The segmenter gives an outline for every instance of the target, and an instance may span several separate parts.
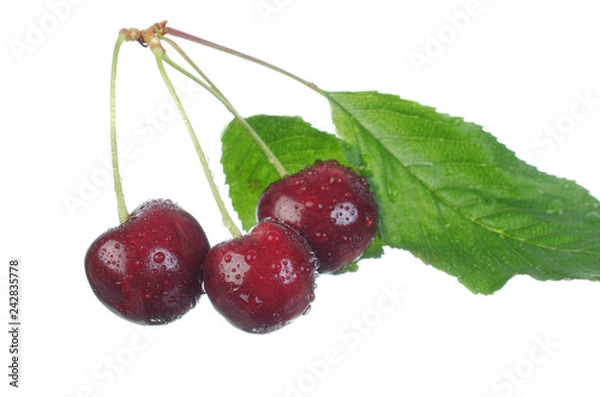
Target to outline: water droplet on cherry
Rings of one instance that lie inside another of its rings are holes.
[[[164,261],[166,257],[164,253],[159,251],[154,254],[153,259],[156,263],[160,263],[164,262]]]

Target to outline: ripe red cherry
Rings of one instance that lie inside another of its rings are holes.
[[[203,230],[199,224],[191,215],[169,200],[150,200],[134,210],[126,222],[102,234],[90,245],[85,258],[85,269],[88,280],[98,299],[113,312],[130,321],[141,324],[163,324],[176,320],[195,306],[202,292],[202,266],[210,246]]]
[[[371,243],[377,232],[378,226],[378,208],[365,178],[356,174],[352,169],[341,165],[335,160],[319,161],[295,174],[287,176],[273,183],[264,191],[259,199],[257,210],[257,219],[274,218],[279,219],[304,234],[320,262],[319,273],[330,273],[340,270],[360,257]]]
[[[208,296],[216,310],[235,326],[245,331],[253,333],[267,333],[281,328],[309,310],[310,304],[314,299],[315,268],[319,265],[304,237],[294,230],[280,222],[265,220],[254,227],[250,234],[216,245],[209,251],[204,268],[204,287]]]

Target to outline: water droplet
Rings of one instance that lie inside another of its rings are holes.
[[[302,315],[307,315],[311,310],[311,305],[308,305],[302,313]]]
[[[271,231],[269,231],[266,235],[266,237],[267,241],[272,242],[278,242],[281,238],[279,234],[275,232]]]
[[[110,270],[121,274],[125,272],[124,268],[127,262],[127,255],[123,246],[118,242],[114,240],[109,240],[100,247],[98,255],[98,259]]]
[[[156,263],[160,263],[164,262],[164,261],[166,257],[164,253],[159,251],[154,254],[153,258]]]
[[[549,214],[557,214],[562,215],[564,210],[563,211],[564,205],[561,200],[557,199],[554,199],[549,203],[548,208],[546,212]]]
[[[221,266],[220,272],[226,282],[230,282],[239,285],[243,282],[243,278],[245,273],[250,269],[250,265],[245,262],[243,255],[235,253],[226,254],[226,256],[229,256],[229,262],[224,261],[224,262]]]
[[[305,276],[310,276],[312,273],[312,268],[309,266],[300,266],[299,269],[299,273],[303,274]]]
[[[246,262],[250,264],[251,264],[257,260],[258,258],[257,253],[254,251],[250,251],[246,254],[245,258]]]
[[[297,277],[296,273],[294,271],[293,265],[289,259],[282,259],[281,262],[279,276],[280,281],[284,284],[288,284],[294,281]]]
[[[270,266],[271,270],[273,270],[273,272],[278,273],[281,271],[281,264],[277,263],[272,263]]]
[[[226,254],[223,258],[224,262],[229,263],[232,261],[232,256],[230,254]]]
[[[394,200],[397,199],[400,194],[400,190],[395,186],[394,185],[390,185],[389,187],[388,185],[388,191],[390,198]]]
[[[600,223],[600,213],[593,211],[595,212],[589,212],[589,213],[585,215],[584,220],[589,223],[591,224],[595,224]]]
[[[336,225],[345,226],[349,225],[355,222],[358,217],[358,212],[356,207],[351,203],[347,202],[343,202],[338,204],[329,215],[334,220]]]

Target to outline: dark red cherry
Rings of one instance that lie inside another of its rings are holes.
[[[304,237],[289,227],[277,221],[265,220],[254,227],[250,234],[216,245],[209,251],[204,268],[204,287],[208,296],[216,310],[235,326],[245,331],[253,333],[267,333],[281,328],[309,310],[311,303],[314,299],[315,271],[318,263]]]
[[[204,232],[200,225],[191,215],[169,200],[150,200],[135,209],[128,220],[122,224],[105,232],[94,241],[89,248],[85,257],[85,271],[90,284],[98,299],[113,312],[126,319],[139,324],[164,324],[176,320],[195,306],[202,292],[202,274],[203,262],[210,247]]]
[[[353,169],[341,165],[335,160],[319,161],[295,174],[287,176],[273,183],[262,193],[257,206],[257,219],[274,218],[279,219],[304,234],[320,262],[319,273],[330,273],[340,270],[360,257],[371,243],[377,232],[379,219],[377,205],[365,178],[358,175]]]

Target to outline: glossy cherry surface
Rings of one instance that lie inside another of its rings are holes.
[[[204,266],[204,287],[208,296],[216,310],[235,326],[245,331],[253,333],[267,333],[281,328],[309,310],[311,302],[314,300],[315,272],[318,263],[304,237],[289,227],[277,221],[266,220],[256,225],[249,234],[214,246],[209,252]]]
[[[150,200],[141,205],[133,211],[126,222],[100,235],[90,246],[85,257],[85,269],[88,280],[97,298],[107,307],[120,316],[133,322],[143,324],[162,324],[171,322],[179,318],[195,306],[202,293],[202,273],[203,263],[210,247],[204,231],[199,224],[191,215],[169,200]]]
[[[333,159],[329,161],[319,161],[295,174],[287,176],[273,183],[262,193],[257,206],[257,219],[274,218],[279,219],[304,234],[319,260],[321,264],[318,272],[329,273],[340,270],[360,257],[371,243],[377,232],[379,219],[377,205],[365,178],[359,175],[351,168],[343,166]]]

